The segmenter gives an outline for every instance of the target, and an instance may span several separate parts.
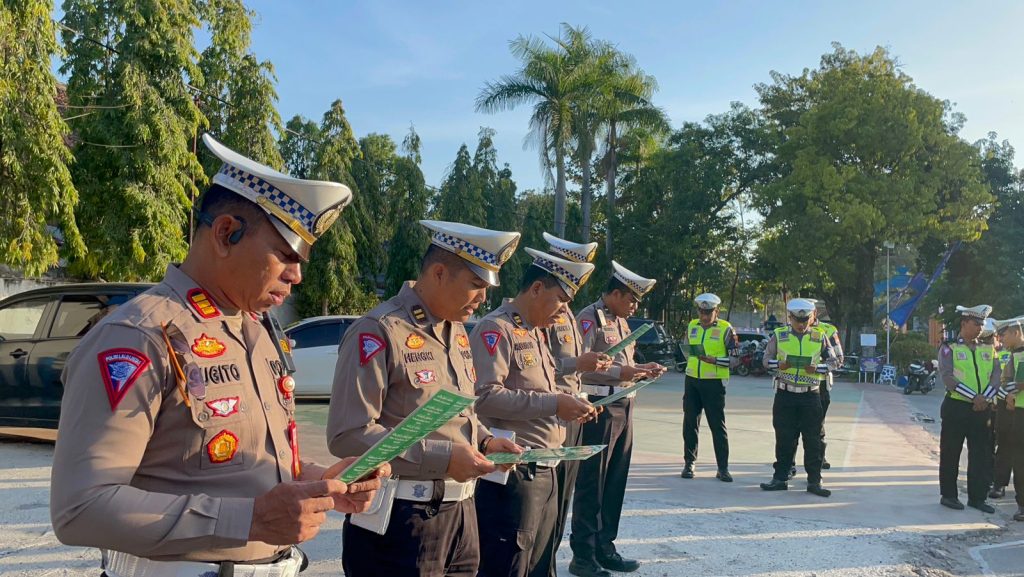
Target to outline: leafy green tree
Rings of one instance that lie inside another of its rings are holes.
[[[58,51],[52,17],[53,5],[50,1],[30,0],[20,2],[5,2],[0,11],[0,50],[4,63],[0,73],[0,209],[7,217],[0,222],[0,263],[17,267],[27,275],[36,276],[57,264],[59,256],[81,257],[86,251],[73,214],[79,198],[66,165],[72,160],[65,141],[68,129],[57,108],[58,86],[50,70],[50,60]],[[64,239],[63,247],[58,247],[48,225],[58,226]],[[70,114],[82,113],[77,107]]]
[[[872,324],[873,279],[863,271],[873,271],[883,240],[914,244],[932,235],[945,240],[973,240],[981,233],[993,198],[984,184],[976,151],[957,136],[958,118],[949,114],[948,105],[914,86],[883,48],[862,56],[836,44],[833,52],[823,56],[819,67],[794,77],[773,72],[773,83],[757,87],[768,124],[776,178],[758,190],[755,200],[768,228],[776,231],[777,249],[767,255],[785,263],[786,268],[802,270],[804,278],[826,302],[833,318],[848,329]]]
[[[349,209],[352,217],[359,220],[358,225],[353,227],[360,276],[372,281],[375,286],[382,287],[385,283],[385,274],[388,264],[388,253],[390,242],[395,233],[397,206],[394,185],[396,179],[395,166],[398,155],[396,145],[388,135],[371,134],[359,139],[361,155],[354,160],[351,173],[359,192]]]
[[[484,226],[486,222],[486,208],[483,193],[480,187],[467,146],[462,144],[457,153],[455,161],[450,167],[442,183],[437,198],[435,210],[436,219],[448,221],[455,221],[477,226]]]
[[[279,147],[285,167],[289,174],[297,178],[310,179],[315,169],[317,160],[317,151],[322,139],[319,126],[313,121],[297,115],[287,122],[279,143]]]
[[[62,37],[68,55],[60,70],[68,76],[68,97],[71,105],[91,107],[88,113],[70,121],[77,140],[72,177],[81,197],[75,215],[89,252],[74,262],[72,270],[86,277],[122,280],[159,278],[169,263],[183,259],[186,251],[185,233],[191,201],[197,192],[196,183],[206,182],[202,168],[190,149],[203,118],[183,80],[199,78],[192,32],[199,24],[193,0],[142,0],[130,4],[93,0],[69,0],[65,1]]]
[[[420,138],[412,127],[410,132],[403,141],[403,149],[404,155],[396,158],[394,164],[395,177],[389,195],[395,205],[394,235],[389,245],[387,267],[385,277],[386,295],[396,295],[404,282],[417,277],[421,261],[429,242],[428,233],[418,222],[427,212],[432,192],[427,188],[420,166]]]

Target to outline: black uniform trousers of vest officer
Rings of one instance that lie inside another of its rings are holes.
[[[821,431],[823,416],[820,394],[817,390],[799,393],[782,390],[776,390],[773,406],[773,425],[776,436],[776,457],[774,479],[786,482],[794,462],[798,440],[802,438],[804,449],[804,466],[809,484],[820,484],[822,459],[821,442]]]
[[[992,471],[992,455],[990,422],[991,414],[989,409],[974,411],[972,402],[953,399],[948,393],[941,406],[940,460],[939,475],[941,496],[947,498],[958,498],[957,480],[959,473],[959,464],[964,442],[966,439],[968,452],[968,469],[967,473],[969,502],[984,502],[987,497]]]
[[[723,379],[704,379],[686,376],[684,385],[683,408],[684,413],[683,420],[684,460],[688,463],[694,463],[697,458],[700,420],[702,412],[706,415],[711,432],[718,470],[728,469],[729,454],[728,433],[725,422],[725,406],[726,388]]]
[[[616,551],[614,543],[617,535],[630,464],[633,441],[632,418],[634,407],[633,399],[626,398],[607,405],[596,420],[584,423],[581,445],[606,444],[606,449],[581,463],[576,483],[571,528],[570,543],[574,556],[583,559],[612,556]],[[589,395],[590,402],[596,402],[604,396]]]

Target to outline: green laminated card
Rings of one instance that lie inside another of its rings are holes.
[[[785,362],[792,368],[800,369],[810,365],[815,364],[813,357],[793,355],[786,356]]]
[[[490,461],[496,464],[507,464],[559,460],[585,460],[605,449],[606,445],[590,445],[588,446],[580,446],[538,449],[529,449],[520,454],[512,453],[494,453],[486,456]]]
[[[338,478],[345,483],[351,483],[360,479],[368,473],[399,456],[410,447],[446,423],[453,417],[475,402],[476,397],[442,389],[436,393],[423,405],[417,408],[383,437],[372,447],[344,470]]]
[[[653,327],[653,323],[646,323],[633,332],[619,343],[603,352],[610,357],[613,357],[624,350],[626,347],[634,342]]]
[[[595,406],[604,406],[617,401],[622,398],[630,394],[635,393],[656,381],[657,379],[652,380],[645,380],[639,381],[631,386],[612,394],[602,398],[592,403]]]
[[[699,343],[695,344],[690,343],[689,346],[690,354],[696,356],[706,356],[705,350],[703,345]]]

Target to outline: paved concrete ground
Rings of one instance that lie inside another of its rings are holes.
[[[819,576],[857,576],[1024,575],[1024,523],[1012,522],[1013,495],[996,503],[998,513],[989,516],[973,510],[954,512],[937,505],[937,423],[921,422],[933,417],[937,422],[940,394],[905,396],[884,385],[837,383],[828,420],[830,471],[825,473],[825,484],[835,492],[829,500],[805,493],[802,471],[788,492],[764,493],[756,485],[770,477],[774,440],[771,424],[772,391],[766,378],[737,378],[730,384],[727,405],[734,484],[714,480],[714,459],[709,432],[703,427],[696,480],[681,480],[681,376],[674,373],[641,393],[637,412],[633,465],[618,545],[623,553],[643,560],[639,576],[738,575],[763,577]],[[0,576],[98,575],[95,551],[63,547],[56,542],[48,522],[47,490],[52,446],[10,441],[0,444]],[[303,547],[317,563],[305,576],[339,575],[341,517],[332,516],[318,537]],[[327,405],[313,404],[300,406],[304,455],[328,462],[323,435]],[[568,575],[567,543],[560,553],[560,575]]]

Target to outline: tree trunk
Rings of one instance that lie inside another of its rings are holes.
[[[606,237],[605,242],[607,259],[611,260],[613,252],[613,239],[612,228],[615,212],[615,184],[617,165],[616,123],[614,121],[610,123],[608,137],[607,141],[609,150],[609,161],[605,179],[606,181],[606,199],[607,203],[606,226]]]
[[[586,158],[580,158],[582,172],[581,209],[582,213],[581,234],[581,243],[588,243],[590,240],[591,228],[591,215],[593,195],[592,185],[591,181],[592,177],[592,168],[590,162],[590,154],[583,154]]]
[[[555,235],[564,239],[565,235],[566,190],[565,179],[564,153],[560,144],[556,146],[555,157],[556,169],[555,205],[554,210],[554,221]]]
[[[329,313],[329,304],[328,299],[324,298],[323,300],[322,298],[321,315],[326,317]]]

